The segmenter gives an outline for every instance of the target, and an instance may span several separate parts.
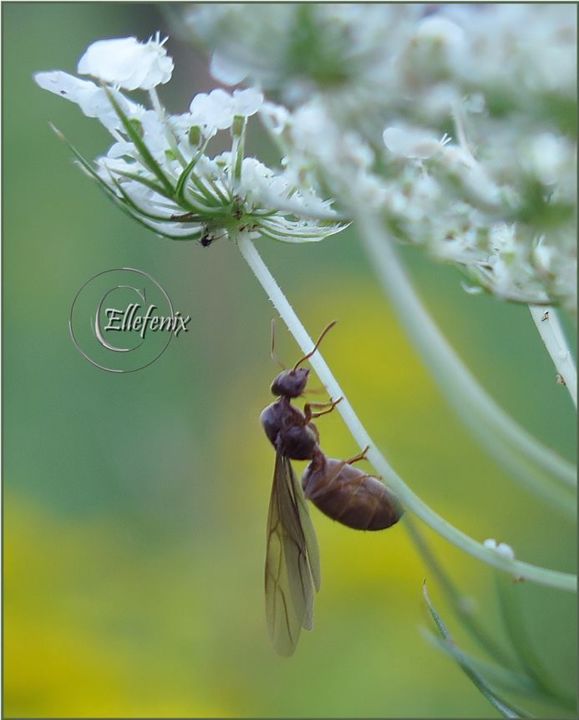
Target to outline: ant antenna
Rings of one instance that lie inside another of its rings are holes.
[[[280,360],[275,351],[275,320],[276,319],[272,318],[271,325],[271,345],[270,356],[273,361],[284,370],[286,369],[284,365]]]
[[[337,322],[335,319],[334,321],[330,322],[322,332],[315,344],[313,349],[296,363],[293,369],[294,371],[304,362],[314,355],[326,334],[334,327]]]

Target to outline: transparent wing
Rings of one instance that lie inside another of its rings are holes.
[[[277,452],[267,526],[267,541],[265,575],[266,614],[269,631],[275,650],[282,655],[289,656],[294,652],[301,628],[312,628],[314,594],[320,583],[319,555],[314,530],[310,520],[301,489],[297,482],[289,460]]]
[[[311,520],[302,488],[297,485],[296,478],[290,465],[291,478],[294,489],[294,495],[297,500],[299,514],[303,532],[305,537],[310,569],[316,591],[319,591],[321,584],[321,573],[319,551],[316,534]]]

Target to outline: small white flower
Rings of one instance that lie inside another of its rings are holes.
[[[569,160],[574,154],[574,149],[566,139],[547,132],[543,132],[537,135],[523,145],[522,150],[523,165],[531,173],[544,185],[555,185],[564,175]]]
[[[268,128],[274,135],[281,135],[290,122],[291,115],[284,106],[267,101],[263,103],[259,111],[261,117],[266,124]]]
[[[262,93],[254,88],[249,88],[244,90],[235,90],[233,93],[233,111],[235,116],[239,116],[248,117],[254,115],[260,108],[264,101],[264,97]]]
[[[108,130],[121,128],[121,122],[105,91],[90,81],[82,80],[62,71],[35,73],[34,78],[35,82],[42,88],[72,102],[76,103],[87,117],[97,118]],[[116,100],[127,115],[133,116],[139,112],[140,106],[128,100],[118,93],[113,92]]]
[[[251,88],[244,90],[235,90],[233,95],[221,89],[212,90],[209,94],[201,93],[195,96],[191,102],[190,109],[193,124],[198,124],[208,129],[208,135],[214,134],[218,130],[222,130],[231,127],[235,116],[249,117],[256,113],[263,104],[263,94],[257,90]]]
[[[486,106],[485,96],[481,93],[474,93],[469,95],[464,98],[463,105],[465,112],[475,114],[480,114],[485,112]]]
[[[467,44],[464,30],[454,22],[444,17],[433,15],[420,22],[413,38],[413,44],[423,43],[430,47],[431,53],[435,47],[441,52],[446,53],[448,61],[457,61],[461,53],[465,51]]]
[[[497,543],[495,539],[490,538],[485,540],[483,544],[486,548],[493,550],[499,554],[507,558],[512,560],[516,557],[512,547],[505,543]]]
[[[383,140],[388,150],[394,155],[398,157],[403,157],[411,159],[428,159],[438,152],[450,140],[445,136],[440,140],[435,134],[430,131],[412,127],[400,126],[392,126],[385,129],[383,133]]]
[[[538,241],[532,252],[532,257],[534,262],[542,273],[549,273],[554,259],[555,252],[554,248],[547,246],[544,241],[544,237],[541,237]]]
[[[442,170],[447,173],[454,181],[460,185],[466,197],[486,207],[493,208],[499,208],[501,198],[499,188],[487,172],[484,166],[475,160],[470,151],[457,145],[448,145],[444,138],[440,145],[444,148],[436,157]]]
[[[127,90],[143,89],[149,90],[170,80],[174,65],[163,46],[166,40],[160,41],[158,32],[156,36],[141,44],[133,37],[98,41],[90,45],[78,63],[77,73],[91,75],[105,82],[119,86]]]
[[[269,168],[254,158],[248,157],[243,159],[243,166],[239,191],[243,195],[250,206],[263,207],[269,207],[290,212],[297,216],[306,216],[312,214],[324,216],[330,219],[336,219],[336,214],[331,210],[329,201],[324,201],[312,192],[296,188],[292,172],[275,173]]]

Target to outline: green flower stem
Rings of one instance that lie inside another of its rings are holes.
[[[436,532],[461,549],[482,561],[512,575],[540,584],[576,593],[576,576],[510,559],[484,546],[453,526],[436,513],[413,492],[399,476],[374,444],[321,354],[318,350],[309,361],[330,396],[335,399],[342,398],[337,408],[351,433],[361,449],[369,446],[368,459],[397,495],[407,510],[412,511]],[[239,251],[251,269],[304,354],[311,351],[314,344],[304,327],[254,246],[248,233],[240,232],[236,238]]]
[[[574,361],[556,311],[554,307],[545,307],[529,306],[530,312],[537,329],[561,379],[560,382],[566,386],[574,404],[577,408],[577,373]]]
[[[231,170],[232,185],[234,192],[236,192],[241,180],[242,165],[244,156],[245,132],[247,123],[246,118],[240,116],[236,116],[233,123],[232,130]]]
[[[503,411],[478,383],[448,343],[418,298],[392,244],[379,219],[364,210],[356,219],[361,231],[362,239],[371,261],[392,304],[414,345],[421,355],[448,399],[463,420],[493,454],[502,452],[501,462],[508,462],[522,480],[537,489],[547,478],[536,471],[540,468],[569,488],[576,488],[576,476],[574,466],[540,443]],[[575,497],[569,496],[569,502],[575,504]],[[539,467],[534,468],[528,461]]]

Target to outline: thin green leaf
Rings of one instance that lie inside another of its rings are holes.
[[[145,221],[129,212],[130,216],[138,222],[157,235],[173,241],[195,241],[200,240],[203,234],[203,228],[190,233],[181,235],[173,235],[145,222]]]
[[[452,656],[467,676],[475,686],[494,708],[505,718],[529,718],[533,716],[521,711],[505,701],[497,695],[484,678],[468,661],[465,655],[459,651],[456,647],[444,622],[432,604],[427,591],[426,583],[423,584],[423,595],[427,606],[435,625],[441,636],[446,642],[450,651],[452,648]]]
[[[160,180],[167,192],[173,193],[174,189],[172,184],[166,176],[135,128],[121,108],[114,96],[107,87],[103,85],[103,88],[110,102],[122,123],[126,133],[137,149],[145,166]]]
[[[219,187],[218,185],[212,178],[209,177],[205,179],[210,185],[216,195],[221,201],[224,205],[232,202],[231,198],[225,195]]]
[[[222,208],[222,201],[218,198],[213,195],[210,190],[205,184],[203,180],[197,175],[193,174],[190,179],[197,188],[208,205],[208,209],[210,211],[214,208]]]
[[[476,658],[454,645],[436,636],[426,629],[423,629],[423,633],[427,640],[454,659],[459,654],[491,684],[509,692],[513,692],[553,708],[557,707],[560,711],[563,705],[551,695],[546,694],[529,676],[502,666]],[[574,706],[566,709],[574,710]]]
[[[499,646],[491,636],[477,621],[468,607],[467,603],[468,599],[463,596],[452,581],[433,553],[426,540],[413,519],[407,514],[404,519],[406,528],[410,535],[425,564],[435,577],[454,611],[459,618],[462,624],[480,646],[484,650],[500,664],[507,665],[511,664],[511,659],[503,648]]]
[[[139,183],[147,187],[162,196],[168,199],[173,199],[173,193],[167,193],[163,187],[157,184],[152,180],[150,179],[132,172],[115,169],[113,173]]]
[[[112,189],[98,174],[90,164],[72,144],[62,136],[63,139],[74,154],[77,160],[84,170],[89,174],[92,179],[96,180],[98,185],[113,202],[126,212],[133,217],[132,213],[130,213],[118,196],[114,192]]]
[[[202,229],[190,234],[176,237],[163,233],[157,228],[145,222],[141,216],[132,211],[125,201],[117,196],[109,185],[101,178],[90,164],[84,157],[67,139],[58,129],[53,126],[51,126],[61,140],[66,144],[73,153],[79,163],[92,178],[97,181],[98,185],[105,193],[123,212],[148,230],[153,232],[157,235],[173,240],[199,240],[203,235]]]
[[[141,214],[134,211],[131,208],[125,201],[117,196],[108,185],[97,176],[99,181],[99,185],[120,209],[133,220],[145,228],[158,236],[166,238],[170,240],[181,241],[200,240],[203,233],[203,227],[189,234],[178,236],[171,235],[150,224],[144,220]]]
[[[196,154],[188,165],[184,169],[179,177],[175,190],[175,197],[178,203],[186,202],[186,199],[184,195],[187,181],[201,157],[203,153],[204,148],[203,146]]]
[[[157,215],[150,212],[141,207],[126,191],[114,176],[111,175],[111,181],[122,196],[126,203],[140,216],[147,218],[154,221],[171,223],[188,222],[188,223],[196,221],[192,219],[184,221],[178,217],[169,217],[161,215]]]
[[[510,691],[530,696],[536,695],[538,689],[531,679],[527,676],[500,665],[476,658],[453,644],[435,635],[425,628],[423,632],[428,641],[454,659],[459,655],[477,671],[490,682],[499,686],[504,690]]]
[[[90,176],[106,186],[106,184],[100,177],[90,163],[77,149],[55,126],[51,125],[51,127],[60,139],[64,142],[74,155],[81,166]]]

